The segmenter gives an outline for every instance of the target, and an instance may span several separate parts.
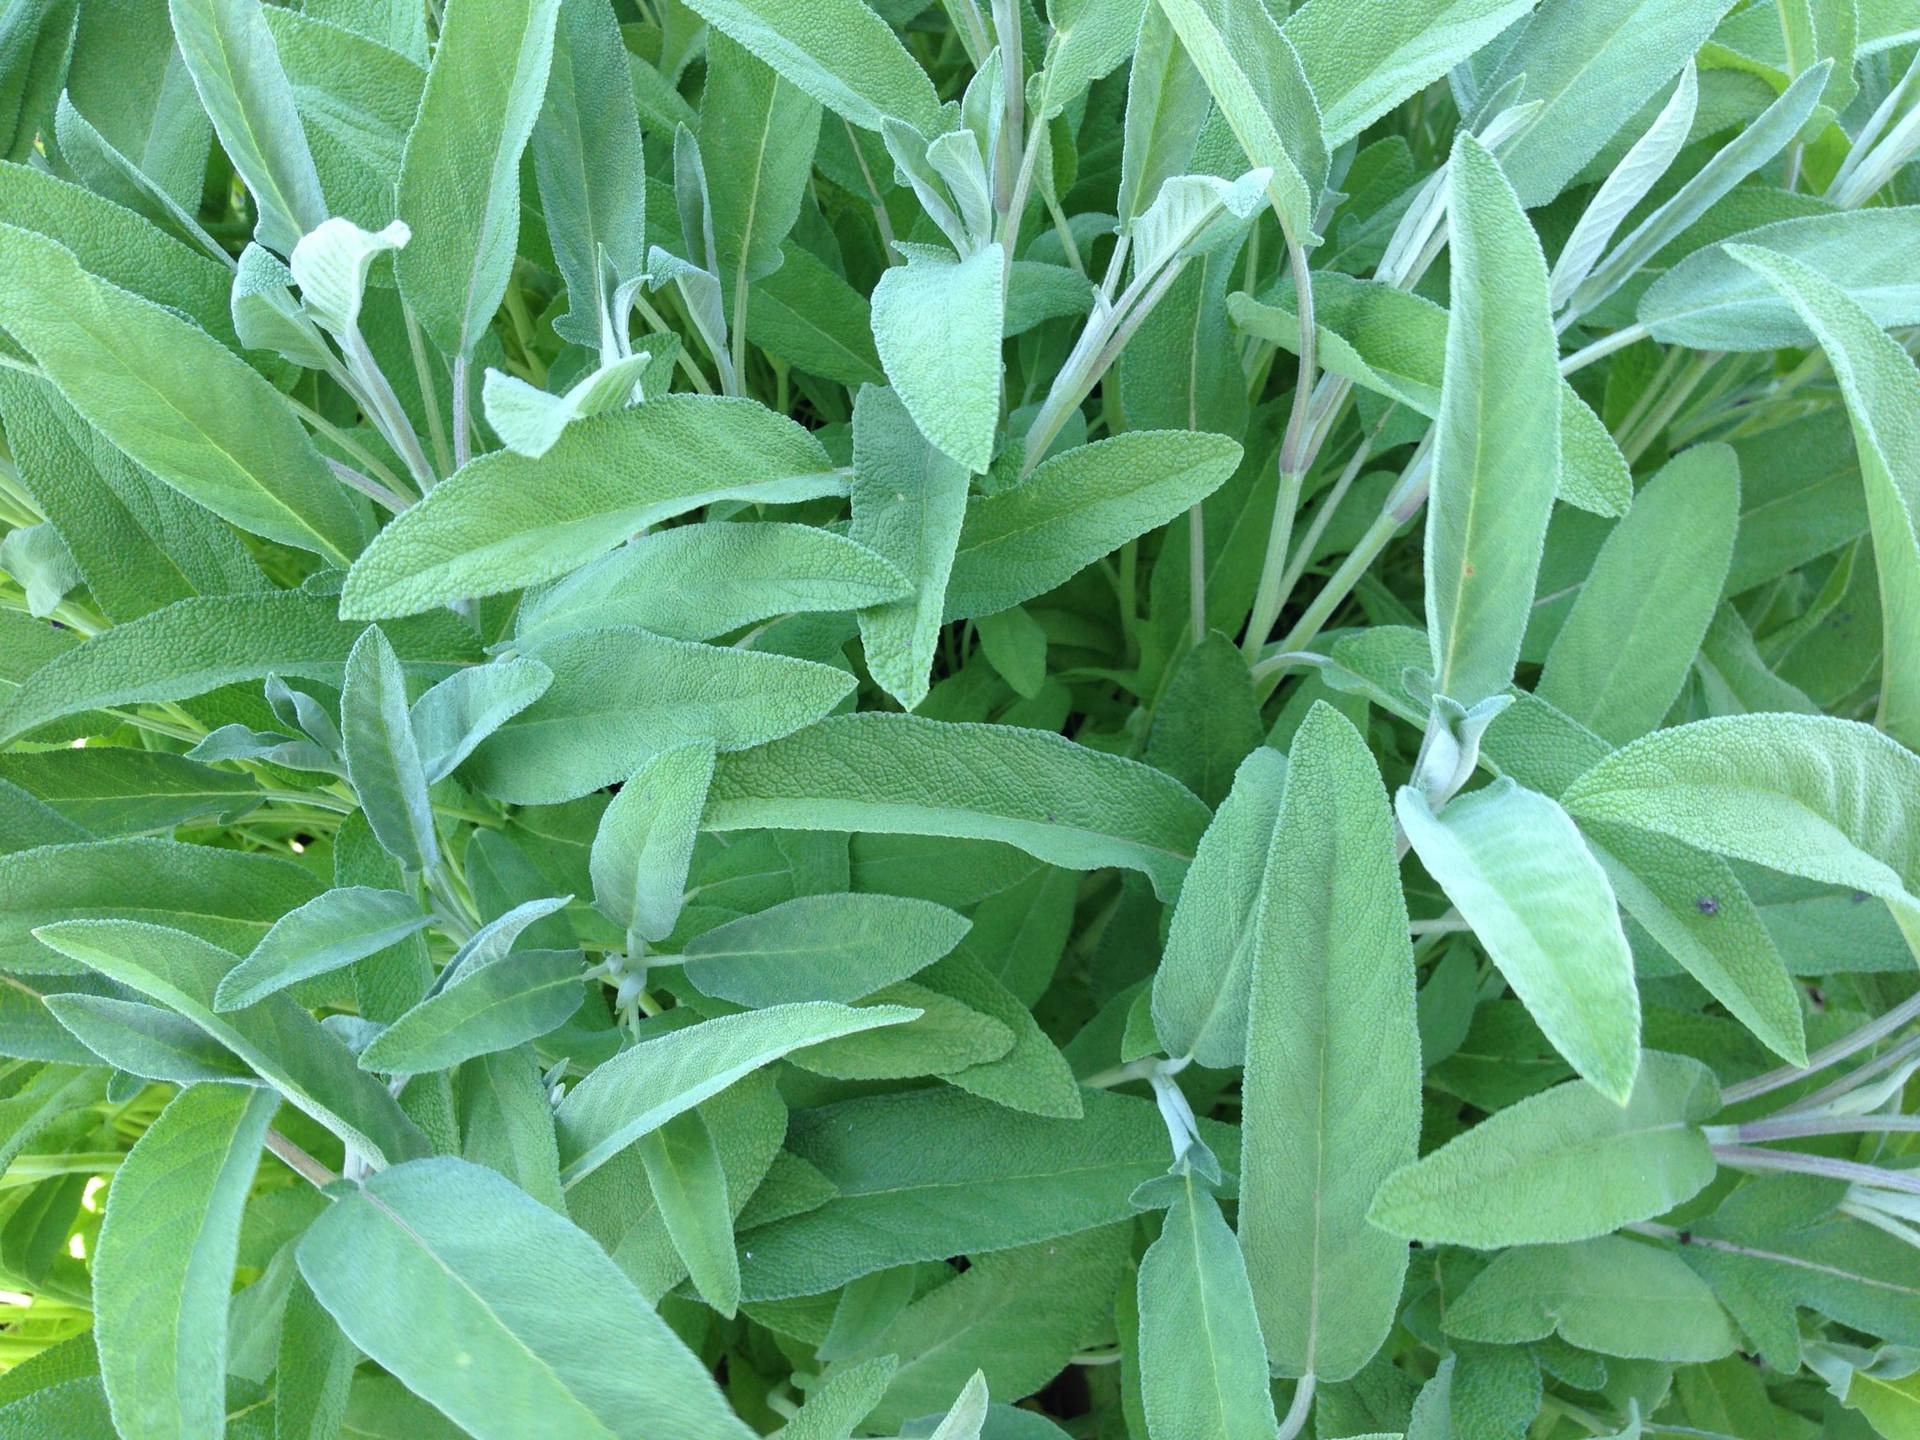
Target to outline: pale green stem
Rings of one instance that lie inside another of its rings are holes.
[[[449,473],[453,467],[446,429],[439,410],[437,388],[432,373],[430,358],[425,346],[424,335],[410,306],[402,303],[412,361],[422,398],[422,405],[427,417],[430,438],[441,473]]]

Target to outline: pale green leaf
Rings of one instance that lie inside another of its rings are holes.
[[[520,159],[541,110],[560,0],[449,0],[419,109],[406,143],[397,198],[398,217],[412,227],[413,237],[396,261],[401,290],[427,332],[447,355],[470,357],[500,304],[511,270],[520,222]]]
[[[1267,1354],[1242,1251],[1213,1197],[1188,1173],[1157,1238],[1141,1259],[1137,1283],[1140,1318],[1140,1385],[1148,1424],[1153,1435],[1209,1437],[1213,1440],[1270,1440],[1277,1428],[1266,1376]]]
[[[849,122],[876,131],[885,117],[902,120],[931,135],[940,132],[940,104],[931,81],[875,10],[858,0],[691,0],[688,7],[754,53],[789,81]]]
[[[360,508],[333,474],[292,412],[265,380],[212,337],[168,310],[89,273],[69,249],[11,224],[0,226],[0,324],[28,349],[69,404],[126,454],[173,488],[241,528],[345,565],[364,543]]]
[[[893,714],[869,713],[828,719],[781,741],[720,758],[704,824],[717,831],[765,827],[935,835],[1002,840],[1053,864],[1084,870],[1116,865],[1146,872],[1162,896],[1174,893],[1206,825],[1207,809],[1178,782],[1144,765],[1077,745],[1059,736],[1014,727],[952,724]]]
[[[1557,349],[1547,305],[1547,272],[1539,244],[1512,188],[1491,154],[1464,131],[1457,137],[1448,171],[1452,300],[1447,333],[1447,358],[1435,432],[1425,548],[1426,605],[1436,691],[1468,707],[1503,691],[1513,677],[1557,482],[1560,444]]]
[[[705,740],[724,752],[760,745],[806,726],[833,710],[854,687],[853,677],[837,667],[777,654],[669,640],[640,629],[622,627],[564,633],[533,648],[532,655],[553,672],[553,681],[542,697],[497,728],[472,754],[467,767],[473,783],[484,792],[521,805],[567,801],[628,776],[650,756],[676,745]]]
[[[879,358],[894,390],[920,430],[935,447],[973,473],[984,472],[992,459],[1001,406],[1001,337],[1004,302],[1004,257],[1000,245],[988,245],[959,262],[943,254],[915,252],[906,265],[889,267],[872,292],[872,325]]]
[[[1730,447],[1703,444],[1684,451],[1641,487],[1630,512],[1607,537],[1549,652],[1535,693],[1613,744],[1623,744],[1658,727],[1678,696],[1716,610],[1731,559],[1740,505],[1738,464]]]
[[[241,964],[224,976],[216,993],[215,1009],[222,1012],[241,1009],[299,981],[327,973],[385,949],[424,927],[430,920],[414,897],[399,891],[350,886],[328,891],[281,916]]]
[[[1456,798],[1435,816],[1420,791],[1403,786],[1396,801],[1397,816],[1418,857],[1465,918],[1510,985],[1559,1052],[1596,1087],[1624,1105],[1631,1091],[1639,1054],[1639,1001],[1632,961],[1605,871],[1589,852],[1568,815],[1552,799],[1503,778],[1482,789]]]
[[[1054,588],[1127,541],[1165,523],[1203,500],[1231,476],[1242,458],[1240,446],[1224,436],[1188,431],[1136,431],[1068,450],[1044,462],[1018,487],[969,500],[946,592],[946,619],[970,618],[1008,608]]]
[[[369,626],[356,642],[345,666],[341,725],[348,776],[376,838],[409,872],[418,874],[438,867],[440,856],[426,774],[409,720],[404,670],[389,641],[378,626]]]
[[[570,1090],[555,1115],[561,1146],[563,1183],[572,1186],[643,1135],[729,1086],[736,1080],[798,1048],[858,1031],[911,1021],[919,1012],[894,1005],[856,1009],[836,1004],[817,1002],[780,1006],[713,1019],[636,1045],[605,1062]]]
[[[897,393],[881,386],[863,386],[855,398],[851,536],[895,565],[912,588],[905,597],[865,605],[858,616],[868,672],[907,710],[915,710],[927,695],[947,586],[967,507],[968,471],[923,438]]]
[[[203,1084],[181,1091],[141,1137],[113,1178],[92,1267],[101,1373],[118,1432],[171,1440],[217,1440],[225,1433],[227,1310],[242,1216],[269,1122],[279,1101],[272,1091]]]
[[[297,1253],[301,1274],[353,1343],[470,1433],[487,1440],[534,1433],[560,1440],[642,1440],[665,1433],[691,1440],[748,1440],[754,1433],[733,1416],[709,1373],[591,1237],[490,1170],[442,1156],[386,1170],[337,1200],[302,1236]]]
[[[543,695],[552,681],[552,671],[529,656],[516,656],[487,665],[462,668],[426,691],[409,708],[409,720],[427,783],[433,785],[450,774],[484,739]]]
[[[556,579],[646,528],[714,501],[791,502],[844,492],[846,484],[813,438],[797,424],[747,399],[667,394],[640,405],[570,424],[552,450],[537,458],[501,452],[477,458],[383,530],[350,572],[340,603],[343,616],[363,619],[424,612],[455,599],[509,590]]]
[[[1717,1167],[1700,1125],[1719,1105],[1718,1090],[1708,1069],[1686,1057],[1647,1052],[1631,1097],[1624,1108],[1583,1081],[1572,1081],[1507,1107],[1386,1181],[1373,1202],[1371,1219],[1392,1234],[1483,1248],[1582,1241],[1661,1213],[1694,1195],[1714,1178]]]
[[[702,1299],[730,1319],[739,1305],[740,1281],[727,1180],[713,1136],[697,1108],[679,1113],[636,1143],[658,1211]]]
[[[953,949],[971,928],[966,918],[932,901],[878,894],[829,894],[799,897],[707,930],[687,942],[680,955],[688,979],[704,994],[755,1008],[819,999],[848,1003],[916,973]]]
[[[715,765],[712,746],[696,742],[661,750],[643,763],[625,782],[603,814],[592,844],[590,869],[596,908],[641,942],[656,942],[670,934],[681,910],[701,816]]]
[[[1380,1182],[1418,1154],[1420,1054],[1405,903],[1400,894],[1391,810],[1375,764],[1357,730],[1329,706],[1317,704],[1295,736],[1287,768],[1284,800],[1274,829],[1253,954],[1243,1098],[1240,1238],[1270,1360],[1279,1373],[1347,1380],[1371,1360],[1391,1329],[1408,1260],[1404,1244],[1367,1223],[1367,1209]]]
[[[578,950],[521,950],[461,967],[454,979],[383,1030],[359,1056],[361,1068],[388,1074],[420,1074],[449,1068],[474,1057],[509,1049],[553,1031],[568,1020],[584,1003],[583,960]]]

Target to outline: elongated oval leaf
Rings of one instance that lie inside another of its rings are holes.
[[[1386,1181],[1373,1203],[1371,1219],[1393,1234],[1484,1248],[1583,1240],[1660,1213],[1689,1198],[1711,1181],[1717,1168],[1699,1124],[1718,1108],[1718,1089],[1706,1067],[1686,1057],[1647,1052],[1628,1105],[1622,1107],[1584,1082],[1573,1081],[1510,1106]]]
[[[301,237],[330,215],[295,101],[260,0],[168,0],[173,33],[195,87],[221,141],[221,146],[246,184],[259,212],[257,230],[262,243],[285,256]]]
[[[571,1223],[490,1170],[443,1156],[386,1170],[335,1203],[302,1236],[297,1254],[301,1274],[353,1343],[472,1434],[484,1437],[537,1433],[562,1440],[671,1434],[693,1440],[747,1440],[754,1433],[733,1417],[710,1375],[599,1246]],[[606,1347],[618,1352],[620,1364],[606,1364]],[[431,1326],[416,1323],[422,1313],[437,1317]]]
[[[994,614],[1062,584],[1078,571],[1128,541],[1200,503],[1234,473],[1242,456],[1240,446],[1226,437],[1190,431],[1137,431],[1069,450],[1042,463],[1027,480],[1013,489],[969,501],[946,593],[947,620]]]
[[[523,648],[565,631],[626,624],[679,640],[705,641],[779,614],[856,609],[897,600],[908,593],[907,582],[894,565],[861,542],[815,527],[779,522],[743,522],[683,525],[642,536],[523,600],[517,619],[517,641]]]
[[[1911,749],[1920,746],[1920,378],[1910,357],[1857,302],[1805,263],[1756,248],[1728,246],[1730,256],[1767,278],[1791,305],[1824,350],[1847,403],[1866,491],[1883,620],[1882,686],[1877,709],[1877,724]]]
[[[757,1007],[811,1000],[850,1002],[918,972],[956,947],[972,926],[963,916],[931,901],[877,894],[803,896],[710,929],[687,943],[681,954],[687,977],[701,992],[736,1003]]]
[[[1208,821],[1206,807],[1177,782],[1156,770],[1034,731],[939,722],[907,716],[872,713],[829,719],[787,738],[719,760],[704,824],[715,830],[767,827],[957,836],[1005,841],[1053,864],[1082,870],[1117,864],[1146,873],[1162,896],[1174,893]]]
[[[427,783],[433,785],[450,773],[491,733],[540,697],[552,682],[552,671],[528,656],[515,656],[488,665],[463,668],[426,691],[409,709],[409,720]]]
[[[1273,1404],[1266,1378],[1267,1354],[1241,1249],[1212,1197],[1188,1174],[1179,1197],[1168,1211],[1160,1234],[1140,1262],[1138,1286],[1142,1402],[1153,1434],[1210,1436],[1217,1440],[1267,1440],[1277,1431]]]
[[[1570,818],[1553,800],[1504,779],[1455,800],[1435,816],[1418,790],[1403,786],[1395,803],[1400,822],[1422,862],[1458,908],[1542,1030],[1569,1062],[1601,1091],[1626,1104],[1639,1056],[1639,1001],[1632,961],[1606,874],[1586,848]]]
[[[346,662],[341,725],[348,775],[376,837],[407,871],[418,874],[436,867],[440,858],[426,776],[409,718],[404,673],[390,642],[378,626],[369,626],[356,642]]]
[[[357,1069],[348,1050],[285,994],[270,996],[247,1009],[220,1016],[211,1008],[219,985],[238,958],[185,932],[128,920],[65,920],[39,929],[43,941],[102,974],[180,1012],[244,1060],[291,1103],[372,1159],[402,1160],[426,1153],[427,1142],[382,1085]]]
[[[930,81],[876,12],[857,0],[695,0],[689,7],[782,74],[786,79],[853,124],[877,131],[885,117],[903,120],[931,136],[941,131],[939,101]]]
[[[972,473],[985,472],[992,458],[1001,405],[1001,316],[1005,305],[1003,250],[992,244],[957,262],[946,257],[916,256],[907,265],[890,267],[874,288],[872,322],[878,354],[892,387],[928,441]]]
[[[1420,1047],[1405,904],[1400,895],[1391,813],[1375,764],[1358,732],[1330,706],[1316,705],[1294,739],[1257,922],[1244,1083],[1240,1239],[1270,1361],[1280,1372],[1342,1381],[1370,1361],[1391,1329],[1407,1264],[1406,1247],[1367,1222],[1367,1210],[1382,1180],[1414,1159],[1418,1148]]]
[[[109,706],[187,699],[224,685],[270,676],[343,684],[346,662],[363,627],[338,620],[331,598],[298,592],[192,597],[105,631],[32,671],[0,711],[0,739],[13,739],[55,719]],[[462,663],[481,659],[474,633],[449,614],[387,625],[389,637],[402,663],[415,673],[442,679]]]
[[[446,1069],[475,1057],[509,1049],[546,1034],[565,1023],[584,1002],[582,955],[576,950],[522,950],[479,964],[464,967],[454,981],[393,1022],[359,1056],[362,1069],[391,1074],[415,1074]]]
[[[795,423],[749,400],[668,394],[647,403],[570,424],[555,446],[537,459],[502,451],[476,459],[383,531],[350,573],[340,602],[342,616],[359,619],[419,613],[455,599],[509,590],[557,578],[620,543],[638,530],[714,501],[791,502],[844,491],[845,485],[816,441]]]
[[[360,549],[364,538],[358,509],[293,415],[267,382],[209,335],[165,309],[89,274],[65,247],[12,225],[0,225],[0,324],[27,347],[69,404],[111,441],[161,480],[244,530],[312,552],[334,564],[346,564]]]
[[[521,155],[540,113],[560,0],[450,0],[419,109],[407,141],[399,183],[397,214],[412,228],[412,237],[395,262],[401,289],[429,335],[447,354],[470,357],[501,301],[511,270],[519,223]]]
[[[1286,758],[1263,745],[1247,756],[1234,777],[1233,787],[1200,841],[1173,916],[1163,957],[1154,977],[1151,1004],[1156,1034],[1170,1057],[1190,1056],[1202,1065],[1223,1069],[1244,1064],[1253,956],[1259,933],[1259,896],[1268,868],[1287,775]]]
[[[1447,334],[1447,358],[1435,434],[1425,553],[1426,602],[1436,690],[1468,708],[1506,688],[1518,659],[1555,490],[1560,447],[1557,353],[1547,302],[1547,272],[1539,243],[1497,161],[1471,136],[1461,132],[1449,163],[1449,215],[1453,289]]]
[[[1740,506],[1738,465],[1730,447],[1697,446],[1673,460],[1641,488],[1628,515],[1607,538],[1549,653],[1535,693],[1603,738],[1620,745],[1658,727],[1679,694],[1718,605],[1732,553]],[[1684,548],[1674,545],[1675,536],[1686,537]]]
[[[831,711],[854,687],[853,677],[835,667],[782,655],[679,642],[627,627],[565,633],[536,648],[535,656],[552,670],[555,679],[542,698],[504,724],[476,749],[467,770],[483,791],[516,803],[539,804],[568,800],[628,776],[653,753],[688,742],[709,742],[722,752],[758,745],[807,725]]]
[[[101,1375],[119,1432],[191,1440],[218,1440],[225,1430],[227,1312],[243,1211],[278,1097],[270,1091],[222,1085],[197,1085],[180,1092],[135,1145],[111,1184],[93,1268]]]
[[[824,1002],[779,1006],[711,1020],[636,1045],[602,1065],[569,1092],[555,1115],[561,1143],[563,1183],[572,1186],[645,1133],[715,1094],[744,1075],[800,1047],[866,1030],[909,1021],[921,1012],[902,1006],[876,1006],[858,1009]]]
[[[658,941],[670,934],[684,902],[688,872],[715,763],[713,747],[700,741],[661,750],[639,766],[604,812],[590,851],[590,870],[597,909],[640,941]]]
[[[413,896],[397,891],[349,885],[328,891],[282,915],[241,964],[224,976],[216,992],[215,1009],[223,1012],[243,1008],[298,981],[324,974],[385,949],[426,926],[429,919]]]

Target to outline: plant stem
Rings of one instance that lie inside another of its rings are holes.
[[[296,1172],[318,1188],[322,1188],[338,1180],[340,1176],[322,1165],[292,1141],[276,1130],[270,1129],[266,1132],[265,1147]]]
[[[422,399],[422,407],[426,414],[430,438],[441,472],[450,472],[453,466],[446,430],[439,411],[437,388],[432,373],[430,358],[425,346],[423,333],[410,306],[402,303],[412,360]]]
[[[1277,1440],[1293,1440],[1304,1428],[1310,1413],[1316,1387],[1315,1375],[1310,1371],[1298,1380],[1289,1410],[1281,1422],[1277,1435]]]
[[[452,408],[454,461],[456,469],[464,467],[471,457],[469,377],[470,360],[464,355],[455,358],[452,370],[453,397]]]
[[[1559,365],[1561,376],[1567,376],[1595,361],[1648,337],[1647,328],[1636,323],[1627,326],[1595,341],[1563,358]]]
[[[1188,558],[1189,562],[1189,622],[1192,644],[1197,647],[1206,638],[1207,630],[1205,530],[1203,505],[1197,502],[1189,510]]]
[[[1892,1034],[1920,1015],[1920,992],[1877,1019],[1859,1027],[1847,1035],[1813,1053],[1804,1067],[1782,1067],[1749,1080],[1725,1087],[1722,1093],[1723,1102],[1730,1106],[1795,1083],[1850,1056]]]
[[[1772,1117],[1763,1120],[1721,1127],[1710,1127],[1708,1133],[1724,1132],[1729,1140],[1744,1143],[1756,1143],[1846,1134],[1920,1132],[1920,1116],[1902,1115],[1873,1115],[1831,1116],[1796,1115]]]
[[[1279,483],[1262,569],[1249,623],[1242,643],[1243,653],[1251,664],[1267,641],[1283,603],[1282,587],[1301,488],[1313,460],[1309,419],[1314,399],[1317,335],[1312,281],[1307,252],[1283,216],[1282,224],[1296,298],[1299,365],[1289,419],[1279,454]]]
[[[1801,1173],[1920,1195],[1920,1172],[1894,1171],[1877,1166],[1791,1151],[1776,1151],[1740,1145],[1714,1145],[1712,1154],[1718,1162],[1731,1168],[1754,1172]]]

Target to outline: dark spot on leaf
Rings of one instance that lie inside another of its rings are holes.
[[[1858,904],[1867,901],[1872,897],[1866,892],[1857,890],[1850,893],[1850,899],[1851,903]]]
[[[1719,913],[1720,905],[1716,897],[1710,896],[1701,896],[1696,901],[1696,907],[1702,915],[1710,917],[1715,916]]]

